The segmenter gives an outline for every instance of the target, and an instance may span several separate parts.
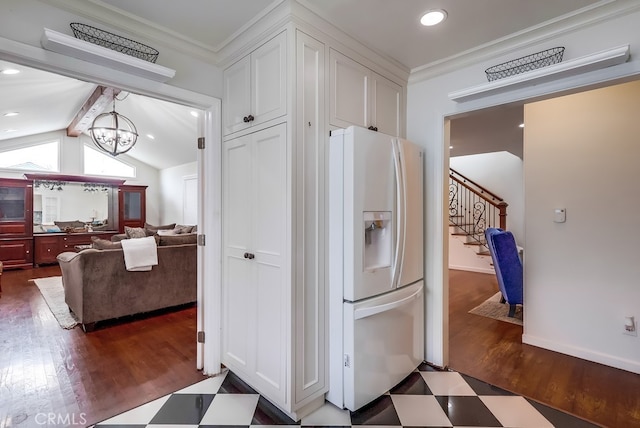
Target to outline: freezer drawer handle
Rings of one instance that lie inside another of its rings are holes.
[[[404,305],[410,301],[418,297],[422,294],[422,288],[421,288],[409,296],[397,301],[381,305],[359,309],[354,310],[354,319],[356,320],[378,314],[382,312],[388,311]]]

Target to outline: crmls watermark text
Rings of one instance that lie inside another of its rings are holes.
[[[81,413],[77,414],[73,413],[37,413],[35,417],[35,421],[37,425],[44,426],[54,426],[52,427],[75,425],[86,426],[87,422],[85,413]]]

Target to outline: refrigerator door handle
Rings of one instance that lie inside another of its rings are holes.
[[[400,237],[401,235],[400,257],[399,271],[397,281],[399,282],[402,276],[404,265],[404,258],[406,242],[407,206],[407,173],[405,169],[406,159],[403,148],[399,140],[400,139],[394,139],[394,143],[398,151],[399,157],[400,175],[401,179],[398,185],[400,189],[401,197],[401,203],[398,209],[398,217],[401,223],[401,228]],[[397,288],[400,284],[396,284]]]
[[[396,183],[396,203],[397,207],[396,212],[396,241],[392,274],[391,288],[396,288],[398,279],[399,270],[399,266],[401,259],[401,252],[400,254],[401,247],[402,225],[400,220],[401,218],[398,211],[400,208],[402,202],[401,187],[401,175],[399,154],[397,150],[397,145],[395,139],[392,139],[392,145],[394,168]]]
[[[422,293],[422,286],[419,289],[410,295],[397,301],[371,307],[367,307],[354,310],[354,319],[356,320],[364,318],[371,316],[397,308],[406,304],[414,299],[418,298]]]

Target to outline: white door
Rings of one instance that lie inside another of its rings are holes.
[[[370,108],[371,114],[370,121],[370,125],[376,127],[378,132],[396,136],[401,135],[402,90],[401,86],[371,71],[369,97],[371,101]]]
[[[195,175],[183,177],[183,207],[182,224],[187,225],[198,225],[198,176]]]
[[[249,123],[253,125],[260,124],[286,114],[286,32],[283,32],[254,51],[251,55],[251,79],[252,85],[250,114],[255,118]]]
[[[404,286],[424,278],[424,231],[423,200],[423,177],[424,161],[420,147],[406,140],[397,139],[403,176],[401,184],[403,188],[404,202],[404,212],[400,214],[404,225],[402,259],[397,283],[398,287]]]
[[[408,375],[423,361],[424,347],[424,316],[423,281],[381,296],[355,303],[344,304],[344,394],[344,408],[354,411],[384,394]]]
[[[345,131],[343,152],[344,156],[344,243],[344,299],[354,301],[390,291],[394,287],[393,280],[397,232],[396,206],[397,202],[396,164],[392,137],[359,127],[350,127]],[[376,252],[377,263],[366,264],[370,252]],[[373,223],[377,225],[373,231],[368,228],[371,223],[370,215],[379,219]]]
[[[224,208],[223,325],[223,363],[271,399],[284,404],[286,399],[286,377],[287,351],[290,338],[287,327],[292,320],[286,308],[290,307],[290,286],[287,246],[289,234],[286,227],[291,218],[287,214],[286,124],[282,124],[224,142]]]
[[[248,127],[251,125],[243,119],[251,113],[251,61],[249,55],[226,69],[223,74],[224,90],[224,103],[223,114],[224,134],[227,135]]]
[[[369,126],[369,104],[368,99],[369,69],[340,53],[331,49],[330,54],[330,124],[345,128],[352,125],[360,126],[365,128]]]

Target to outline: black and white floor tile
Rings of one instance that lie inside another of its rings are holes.
[[[94,428],[200,428],[247,427],[266,428],[266,426],[343,427],[362,425],[381,427],[496,427],[529,428],[559,427],[566,428],[597,427],[585,421],[455,372],[435,370],[424,363],[387,394],[355,412],[341,409],[328,403],[310,415],[297,422],[292,420],[235,375],[229,372],[208,379],[97,424]]]

